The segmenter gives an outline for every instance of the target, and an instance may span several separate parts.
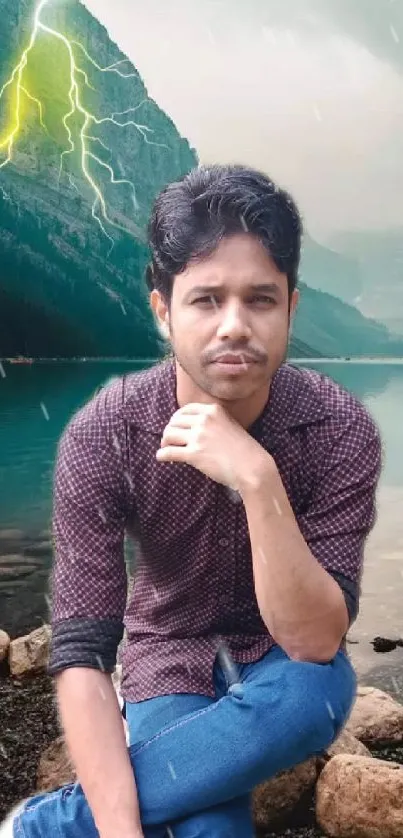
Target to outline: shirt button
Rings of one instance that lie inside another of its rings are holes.
[[[229,544],[229,540],[226,538],[220,538],[218,544],[219,542],[219,546],[223,547],[227,547]]]

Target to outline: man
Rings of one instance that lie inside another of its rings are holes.
[[[164,190],[157,200],[150,225],[151,264],[146,274],[157,324],[172,343],[173,357],[147,371],[114,380],[77,413],[63,434],[58,453],[54,499],[53,635],[50,672],[55,676],[62,723],[80,783],[30,800],[14,823],[15,836],[73,838],[132,838],[253,836],[249,794],[258,783],[322,751],[334,740],[349,714],[355,694],[355,676],[343,648],[346,632],[357,614],[364,541],[373,524],[380,459],[379,432],[361,404],[325,376],[285,364],[291,319],[298,303],[297,281],[302,223],[292,198],[262,174],[242,167],[200,167]],[[122,691],[130,738],[127,750],[120,712],[111,679],[124,620],[128,634],[123,655]],[[140,547],[134,589],[127,606],[123,538],[130,531]]]

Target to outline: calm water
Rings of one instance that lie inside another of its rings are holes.
[[[42,363],[31,366],[15,366],[3,362],[4,374],[0,378],[0,623],[16,634],[47,617],[44,599],[50,560],[49,530],[51,509],[51,483],[57,441],[69,417],[104,383],[112,377],[146,365],[127,362]],[[403,441],[401,412],[403,405],[403,362],[390,363],[317,362],[304,364],[321,370],[352,391],[365,403],[380,427],[384,446],[384,465],[378,497],[378,520],[367,545],[361,615],[352,630],[350,651],[359,672],[376,672],[380,665],[395,665],[403,672],[403,649],[383,656],[374,654],[370,641],[377,635],[395,637],[403,635],[402,603],[403,585]]]

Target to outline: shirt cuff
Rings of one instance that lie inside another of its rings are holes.
[[[124,630],[123,622],[118,620],[106,620],[75,618],[71,618],[58,622],[52,626],[52,636],[48,672],[52,676],[65,669],[73,667],[87,667],[97,669],[111,674],[116,667],[117,650],[123,636]]]
[[[359,584],[349,579],[342,574],[337,572],[328,571],[329,573],[339,585],[342,591],[345,600],[349,618],[349,626],[357,619],[359,608]]]

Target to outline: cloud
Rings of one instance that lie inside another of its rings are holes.
[[[403,172],[399,157],[403,139],[403,79],[393,64],[374,55],[362,39],[349,34],[348,9],[336,19],[334,0],[311,0],[305,4],[303,16],[294,0],[270,2],[251,0],[245,5],[222,0],[203,4],[194,0],[151,0],[146,4],[140,0],[87,0],[87,6],[96,14],[142,74],[151,96],[168,112],[205,161],[239,161],[262,168],[292,190],[304,211],[308,227],[320,237],[347,227],[375,227],[402,222]]]

